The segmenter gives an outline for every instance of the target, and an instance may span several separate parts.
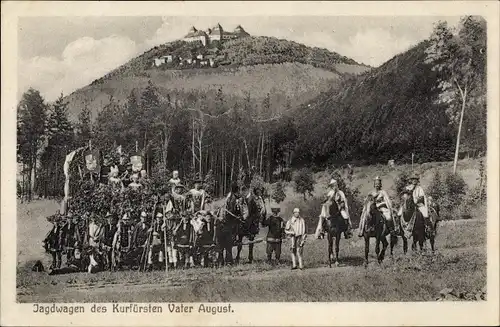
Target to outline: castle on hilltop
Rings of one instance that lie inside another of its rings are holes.
[[[201,30],[197,30],[193,25],[186,36],[182,39],[187,42],[201,42],[205,46],[209,44],[214,41],[221,42],[240,38],[245,37],[251,35],[245,31],[241,25],[238,25],[232,32],[226,31],[223,28],[219,23],[215,27],[209,28],[205,31]]]

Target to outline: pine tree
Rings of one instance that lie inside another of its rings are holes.
[[[77,130],[77,140],[78,146],[83,146],[87,144],[92,138],[92,128],[91,113],[90,109],[87,104],[86,104],[80,113],[78,117]]]
[[[35,187],[37,179],[36,170],[39,156],[46,139],[46,135],[47,115],[48,107],[39,91],[31,88],[23,94],[17,109],[17,139],[18,151],[21,162],[28,165],[30,185],[29,194],[29,198],[31,201],[33,191]]]

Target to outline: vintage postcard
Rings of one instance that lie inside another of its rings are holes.
[[[306,326],[499,325],[499,163],[499,3],[494,1],[418,2],[26,2],[2,1],[1,326]]]

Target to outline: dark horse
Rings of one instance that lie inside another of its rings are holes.
[[[259,228],[259,221],[257,216],[250,213],[248,217],[244,218],[243,211],[246,201],[232,193],[231,193],[226,201],[225,206],[221,207],[217,215],[219,218],[216,228],[216,245],[218,249],[218,264],[233,263],[232,250],[233,246],[237,245],[237,254],[235,259],[235,263],[239,263],[243,243],[242,242],[244,237],[249,238],[249,254],[248,258],[251,263],[253,260],[253,243],[258,232]]]
[[[378,264],[384,260],[386,250],[389,244],[386,237],[390,233],[383,216],[376,206],[373,196],[369,195],[365,200],[363,212],[364,217],[361,217],[361,221],[365,221],[365,226],[363,231],[363,235],[365,242],[365,268],[368,264],[368,259],[370,240],[373,236],[376,240],[375,251],[377,255]],[[391,243],[395,242],[394,238],[391,237]],[[382,243],[382,250],[380,250],[380,243]]]
[[[426,239],[430,239],[431,247],[434,253],[434,243],[435,238],[434,236],[434,227],[429,225],[430,221],[426,222],[422,214],[413,200],[413,196],[403,196],[403,207],[402,224],[405,230],[404,231],[406,238],[413,237],[412,250],[416,250],[418,244],[421,251],[422,251]]]
[[[339,247],[341,236],[347,229],[347,225],[344,219],[341,215],[340,211],[336,202],[332,200],[329,210],[329,216],[323,220],[323,230],[325,230],[327,234],[328,246],[328,253],[329,267],[332,267],[333,262],[337,267],[339,263]],[[333,258],[333,238],[335,238],[335,258]]]

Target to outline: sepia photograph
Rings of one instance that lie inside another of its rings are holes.
[[[8,177],[16,185],[7,204],[2,200],[2,239],[6,234],[4,204],[13,207],[9,221],[13,243],[2,242],[2,259],[7,249],[13,257],[13,301],[27,306],[31,316],[65,315],[77,319],[79,313],[136,314],[202,314],[206,317],[233,314],[239,304],[335,303],[463,303],[486,304],[490,296],[489,273],[498,274],[498,264],[489,267],[488,226],[489,205],[497,206],[498,194],[491,193],[489,172],[498,170],[498,156],[491,162],[488,116],[493,109],[498,118],[498,103],[489,103],[488,71],[490,47],[490,20],[475,13],[426,15],[409,12],[402,14],[336,14],[335,9],[314,14],[270,14],[235,16],[228,10],[200,15],[200,9],[188,12],[195,4],[208,8],[211,3],[191,3],[180,16],[166,12],[135,14],[20,15],[10,28],[16,31],[15,79],[12,108],[2,107],[2,130],[6,110],[11,110],[13,119],[8,142],[17,144]],[[2,153],[2,190],[4,194],[4,158]]]

